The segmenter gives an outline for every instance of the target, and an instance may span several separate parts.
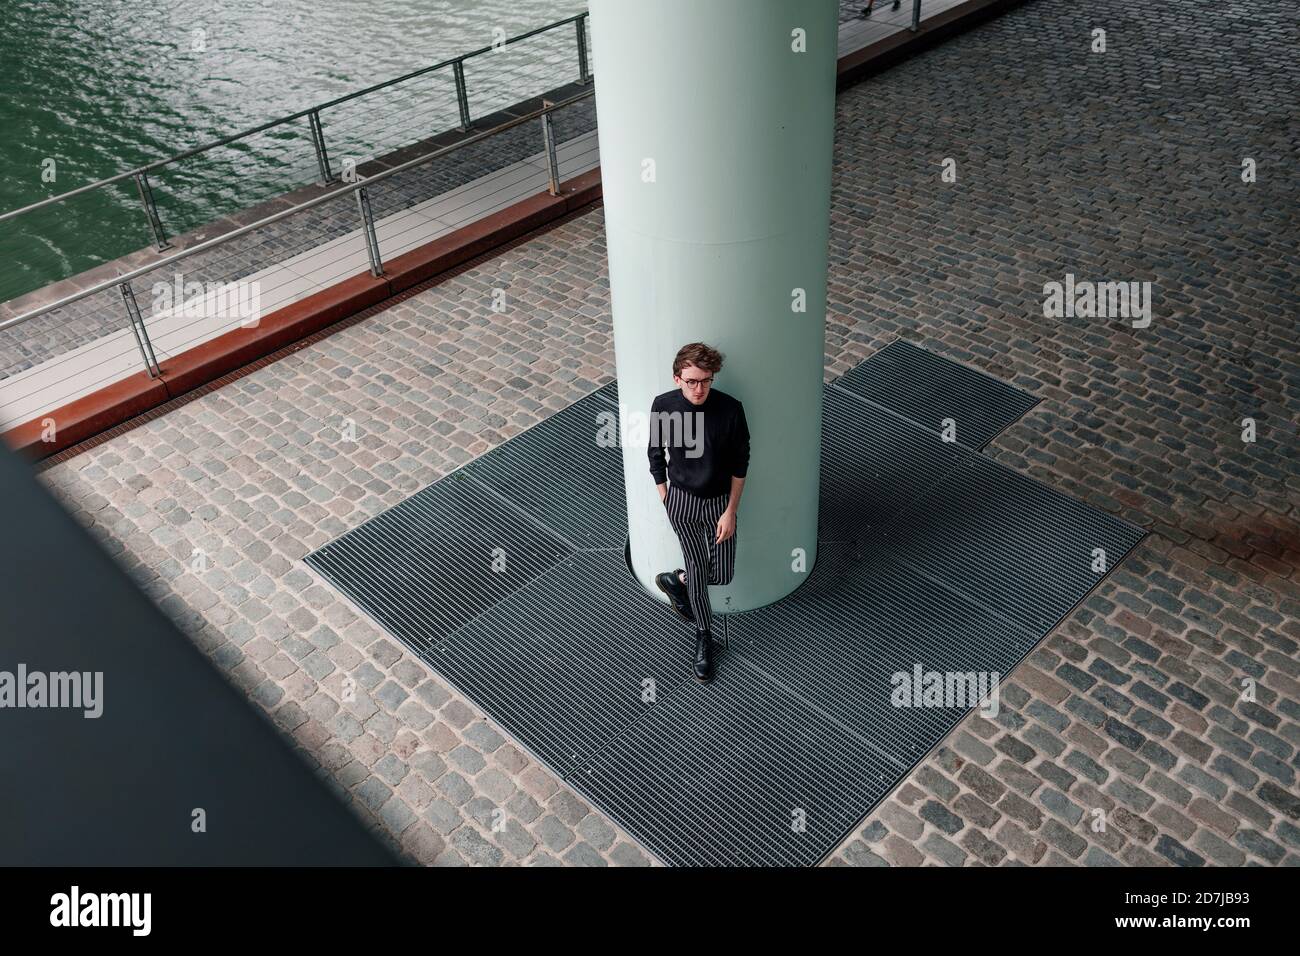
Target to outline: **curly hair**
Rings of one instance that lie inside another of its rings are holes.
[[[679,349],[673,364],[673,376],[679,376],[682,369],[689,364],[714,374],[721,370],[725,356],[717,350],[700,341],[686,345]]]

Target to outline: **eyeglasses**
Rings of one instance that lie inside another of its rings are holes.
[[[713,376],[705,379],[696,379],[680,378],[683,384],[691,388],[699,388],[707,386],[713,381]]]

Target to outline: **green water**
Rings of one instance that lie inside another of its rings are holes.
[[[316,0],[0,0],[0,211],[7,211],[456,55],[585,11],[587,0]],[[150,244],[152,233],[131,180],[0,224],[0,302]],[[152,178],[165,227],[174,234],[315,179],[317,170],[304,123],[182,162]],[[446,110],[431,106],[451,82],[446,74],[323,116],[327,143],[339,153],[373,154],[445,129]],[[466,67],[476,116],[491,105],[488,92],[511,101],[535,94],[548,73],[537,64],[559,62],[576,77],[576,42],[571,24],[538,40],[509,46],[497,62]],[[427,113],[412,112],[427,100]]]

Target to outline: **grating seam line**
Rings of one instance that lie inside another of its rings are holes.
[[[536,710],[536,701],[521,692],[528,680],[515,680],[493,684],[478,665],[483,659],[474,655],[475,650],[492,651],[492,664],[509,664],[512,678],[533,679],[538,685],[554,675],[538,666],[536,657],[526,654],[523,649],[532,645],[507,645],[509,653],[497,646],[479,641],[472,628],[463,630],[454,636],[460,650],[468,652],[463,659],[444,657],[431,648],[423,658],[426,664],[450,684],[459,690],[475,686],[490,686],[493,707],[479,708],[513,737],[518,735],[500,715],[506,711],[515,721],[524,721],[543,758],[542,763],[563,778],[568,761],[581,761],[583,750],[574,752],[569,745],[574,740],[591,734],[596,728],[581,718],[609,701],[597,697],[591,685],[580,681],[554,689],[563,693],[567,709],[554,715],[544,714]],[[494,622],[505,634],[518,637],[521,628],[506,619]],[[450,654],[449,645],[444,645],[441,653]],[[620,721],[636,719],[615,716]]]
[[[904,416],[841,388],[840,393],[862,404],[858,406],[849,405],[841,407],[845,414],[842,417],[850,422],[861,422],[863,418],[869,419],[868,411],[880,411],[886,414],[892,426],[888,430],[897,433],[899,425],[908,428],[920,428],[928,434],[935,435],[940,433],[925,429]],[[891,525],[897,515],[928,494],[961,464],[960,453],[956,451],[954,443],[943,443],[950,448],[940,454],[948,454],[956,452],[951,463],[903,505],[895,514],[878,525],[870,526],[882,535]],[[847,439],[841,443],[841,448],[857,455],[861,460],[861,450],[849,443]],[[864,429],[855,425],[855,433],[861,435]],[[831,418],[836,417],[833,411]]]
[[[593,392],[580,397],[563,408],[536,422],[512,436],[503,443],[484,453],[485,455],[502,448],[507,444],[538,427],[552,422],[555,417],[565,412],[589,398]],[[413,498],[437,486],[453,476],[468,477],[473,473],[473,466],[481,460],[481,456],[462,463],[451,471],[437,477],[426,488],[412,496]],[[354,531],[387,514],[391,509],[372,516],[352,531]],[[482,487],[486,487],[484,482],[476,480],[476,484]],[[573,550],[581,550],[575,546]],[[394,507],[401,507],[400,503]]]
[[[314,566],[329,572],[331,580],[337,580],[339,568],[352,572],[353,579],[370,585],[364,592],[345,587],[353,601],[366,609],[371,617],[383,622],[384,629],[429,646],[433,638],[444,639],[493,609],[502,599],[485,601],[486,606],[470,620],[460,624],[438,613],[439,608],[416,602],[394,600],[390,591],[375,587],[366,574],[370,567],[362,562],[380,553],[364,545],[324,560],[317,559]],[[538,572],[534,577],[540,576],[550,570],[554,563]],[[564,558],[561,554],[555,563]]]
[[[369,528],[373,518],[340,539],[307,556],[307,561],[344,563],[352,571],[353,579],[370,583],[372,591],[377,594],[385,594],[385,589],[375,587],[371,581],[376,572],[382,576],[382,569],[401,567],[408,561],[408,554],[389,551],[384,538]],[[393,604],[394,616],[402,619],[409,629],[412,622],[422,625],[432,625],[433,629],[451,633],[467,625],[454,626],[451,621],[426,612],[424,608],[413,608],[408,605]],[[542,547],[551,544],[554,557],[534,578],[544,574],[567,556],[560,544],[536,535],[532,540],[537,543],[537,554],[543,559],[549,554]],[[436,522],[439,516],[429,509],[426,502],[420,501],[418,493],[407,500],[411,507]],[[514,588],[493,600],[471,620],[488,612],[518,588]],[[371,564],[355,563],[349,558],[379,558]],[[325,552],[346,539],[348,546]],[[443,489],[437,488],[444,504],[449,500]],[[411,628],[414,636],[421,637],[419,627]],[[374,518],[384,517],[393,513],[391,509]],[[366,607],[370,601],[359,601]]]
[[[533,645],[525,635],[526,625],[511,613],[514,605],[528,605],[530,600],[538,602],[538,592],[544,592],[539,601],[542,605],[574,608],[573,589],[557,578],[563,559],[490,609],[502,611],[503,619],[495,620],[494,627],[506,627],[513,637],[525,637],[519,641],[503,641],[507,649],[495,648],[473,629],[481,623],[478,619],[446,637],[449,643],[473,644],[477,649],[493,651],[501,659],[524,662],[528,670],[539,676],[547,676],[533,666],[536,661],[517,649]],[[642,635],[629,635],[623,630],[614,641],[608,638],[603,630],[598,630],[597,638],[605,648],[610,648],[612,653],[601,654],[601,658],[617,662],[617,668],[631,673],[637,665],[645,665],[646,670],[657,665],[675,668],[685,656],[685,643],[676,648],[669,646],[667,637],[662,637],[663,644],[653,654],[663,654],[663,661],[654,661],[649,653],[640,657],[630,649],[647,647]],[[564,700],[580,700],[589,693],[591,685],[582,675],[575,675],[575,682],[570,686],[580,688],[580,693],[573,693]],[[579,760],[592,749],[602,747],[603,743],[590,745],[572,756],[573,760]],[[610,591],[610,587],[597,584],[593,592]],[[601,581],[601,575],[584,575],[585,580]],[[486,657],[479,654],[470,658],[473,662],[484,661]],[[532,727],[549,727],[546,721],[537,721]],[[459,662],[455,669],[465,672],[468,666]],[[576,605],[585,610],[592,602]],[[579,555],[568,555],[569,562]],[[445,670],[434,667],[441,674],[445,674]],[[599,703],[598,698],[590,697],[591,701]],[[636,611],[650,610],[648,606]]]
[[[848,565],[865,567],[865,572],[848,581],[842,576],[799,599],[784,598],[769,608],[812,623],[823,630],[832,630],[845,616],[861,620],[870,617],[879,619],[882,611],[896,610],[904,597],[915,605],[929,597],[903,574],[896,573],[904,563],[895,555],[879,551],[859,565],[856,559],[841,555],[828,559],[832,572]],[[926,615],[918,620],[890,621],[891,633],[871,635],[879,646],[902,650],[930,635],[930,625],[942,630],[957,630],[967,623],[967,616],[961,613],[960,605],[947,606],[932,602],[926,605]],[[1011,634],[1032,640],[1034,631],[1018,623],[1001,619],[974,601],[965,600],[970,607],[998,620]],[[989,643],[967,638],[966,634],[955,634],[950,639],[972,656],[987,655],[994,649]],[[931,585],[965,599],[959,592],[942,581],[925,578]],[[890,598],[882,598],[879,584],[882,580],[888,584]],[[743,613],[757,614],[767,608]],[[897,594],[900,600],[891,600]]]
[[[917,574],[937,585],[943,587],[967,601],[996,616],[1009,625],[1023,628],[1027,625],[1021,624],[1008,617],[998,606],[979,599],[957,584],[939,579],[912,560],[895,554],[895,559]],[[1051,611],[1044,611],[1030,608],[1027,613],[1035,618],[1032,626],[1035,631],[1046,627],[1049,632],[1063,620],[1063,616],[1053,616]],[[1103,581],[1141,541],[1140,537],[1137,542],[1123,549],[1109,571],[1097,577],[1088,589],[1090,591]]]
[[[1018,481],[1027,485],[1032,485],[1035,491],[1051,496],[1080,513],[1089,512],[1100,519],[1112,522],[1133,534],[1146,535],[1146,530],[1118,516],[1096,508],[1069,495],[1029,474],[1016,470],[996,460],[955,443],[944,443],[952,447],[961,460],[946,472],[941,481],[950,477],[961,467],[966,467],[977,473],[980,467],[994,470],[1014,482]],[[901,516],[901,512],[883,528],[893,526]],[[927,491],[934,489],[934,482]]]
[[[930,755],[945,743],[952,731],[981,705],[977,704],[950,716],[950,720],[937,728],[933,744],[909,765],[904,761],[901,775],[891,784],[887,784],[883,791],[868,803],[862,815],[840,831],[828,844],[827,850],[812,862],[819,866],[832,856],[836,849],[867,820],[884,801],[907,781],[915,769],[929,759]],[[1024,656],[1028,656],[1042,641],[1032,643]]]
[[[854,590],[843,584],[832,591],[819,590],[781,610],[795,620],[768,617],[769,631],[745,646],[766,661],[770,656],[770,641],[779,629],[785,644],[792,644],[791,631],[831,630],[846,619],[875,622],[877,626],[862,635],[877,650],[904,658],[936,630],[949,631],[949,640],[959,641],[967,659],[996,658],[1004,634],[992,635],[990,640],[976,640],[976,636],[963,633],[963,629],[974,625],[958,613],[957,601],[949,608],[936,601],[927,605],[931,617],[919,623],[897,617],[898,606],[877,599],[874,582],[884,579],[889,588],[908,588],[908,596],[912,603],[925,596],[901,574],[886,578],[867,573],[853,581]],[[835,643],[822,646],[829,680],[821,686],[837,701],[859,702],[846,681],[869,672],[861,657],[853,658],[851,648]],[[900,715],[904,730],[920,744],[932,734],[923,720],[909,721],[910,713]],[[1036,641],[1033,632],[1017,625],[1005,627],[1007,635],[1019,638],[1017,646]],[[877,556],[867,563],[874,570],[884,564],[899,569],[899,562],[885,556]],[[837,564],[850,560],[842,555],[827,559]],[[936,664],[932,669],[969,670],[968,666],[941,668]],[[948,590],[941,581],[936,583],[940,590]],[[763,667],[758,661],[748,661],[755,666]]]
[[[612,534],[625,524],[624,492],[622,481],[621,452],[617,469],[609,459],[610,453],[581,436],[575,441],[569,441],[572,435],[562,434],[550,439],[520,441],[518,436],[486,453],[471,463],[474,467],[466,473],[504,499],[511,497],[499,487],[510,484],[509,479],[525,474],[548,475],[553,469],[555,460],[567,456],[573,473],[593,478],[599,483],[603,477],[608,479],[610,494],[587,496],[582,517],[582,529],[591,528],[594,510],[598,530],[610,529]],[[561,512],[555,517],[563,517],[564,507],[572,502],[572,492],[562,483],[549,483],[542,481],[532,486],[524,501],[510,501],[517,511],[525,513],[539,503],[551,506],[548,510]],[[550,421],[563,430],[570,424],[566,419],[556,424],[554,415]],[[547,525],[553,532],[567,539],[558,526]],[[586,547],[569,541],[576,551]],[[601,407],[598,412],[609,412],[608,408]]]
[[[915,428],[922,430],[930,435],[941,436],[941,431],[914,420],[900,413],[851,390],[841,385],[837,381],[831,383],[826,387],[837,389],[840,393],[874,409],[888,414]],[[959,447],[969,450],[973,450],[959,441],[944,443],[955,447]]]
[[[1052,620],[1050,612],[1043,612],[1041,603],[1037,608],[1028,603],[1038,596],[1031,593],[1008,592],[1004,597],[1016,601],[1019,607],[1024,609],[1027,616],[1034,618],[1032,624],[1018,623],[1006,616],[1004,609],[976,597],[955,583],[942,580],[890,545],[891,536],[911,519],[911,512],[923,503],[918,499],[911,502],[882,528],[879,543],[889,551],[890,556],[937,585],[944,587],[971,603],[1002,619],[1006,623],[1022,628],[1038,629]],[[1002,540],[995,543],[1004,553],[1023,549],[1023,538],[1015,539],[1006,537],[1016,532],[994,525],[981,529]],[[1056,593],[1069,587],[1058,579],[1044,579],[1039,582],[1044,589]],[[1120,561],[1147,533],[1139,529],[1129,529],[1139,537],[1120,551]],[[937,556],[932,554],[927,556],[931,567],[938,570],[944,570]],[[1105,577],[1108,571],[1093,582],[1093,586]],[[955,555],[951,560],[960,562],[960,556]],[[1119,560],[1112,562],[1111,571],[1118,564]],[[994,543],[986,536],[983,543]],[[1066,499],[1078,505],[1074,499]]]
[[[462,512],[469,508],[489,513],[493,502],[477,484],[458,482],[455,487],[436,483],[406,499],[402,502],[368,519],[339,538],[321,547],[316,553],[371,535],[381,534],[391,526],[410,529],[405,539],[410,545],[405,552],[418,552],[422,547],[439,541],[444,527],[440,520],[439,508],[454,513]],[[524,544],[532,546],[569,544],[538,523],[534,523],[531,529],[526,526],[517,526],[516,530],[532,532],[524,536]],[[495,535],[504,535],[499,522],[488,521],[488,530]],[[419,525],[408,520],[413,514],[425,519],[422,532]]]
[[[886,752],[881,750],[874,742],[808,698],[796,689],[756,663],[740,657],[738,663],[755,671],[794,698],[867,748],[878,753],[885,760],[892,765],[901,766],[901,762]]]
[[[858,365],[842,374],[829,384],[861,400],[870,402],[891,412],[895,409],[854,390],[853,384],[861,379],[876,365],[910,374],[912,378],[930,382],[936,386],[932,393],[911,396],[911,402],[899,402],[900,407],[919,404],[934,409],[946,385],[950,401],[968,405],[977,398],[983,403],[970,411],[981,434],[988,432],[978,446],[958,440],[965,447],[979,451],[1039,403],[1039,398],[986,373],[900,339],[895,339]],[[908,384],[882,377],[871,381],[873,394],[902,395]],[[911,415],[895,412],[916,426],[935,433],[939,431]],[[1002,425],[990,433],[979,425],[986,422],[990,428],[999,421]]]
[[[754,780],[729,767],[717,767],[725,772],[711,775],[699,773],[688,781],[681,781],[671,797],[665,798],[680,812],[667,814],[658,818],[677,824],[670,829],[679,829],[689,816],[690,798],[705,796],[709,790],[722,790],[759,797],[758,805],[768,802],[761,799],[772,787],[756,790]],[[654,742],[661,745],[654,752],[646,754],[647,762],[636,765],[652,775],[657,771],[661,779],[673,779],[681,754],[697,755],[712,742],[701,743],[699,737],[689,736],[695,725],[683,721],[669,723],[658,728],[663,732],[655,736]],[[691,702],[700,704],[702,709],[696,711],[697,722],[730,729],[737,725],[738,709],[752,701],[710,694]],[[791,761],[787,772],[803,777],[811,770],[823,771],[817,778],[840,782],[843,789],[851,790],[859,777],[847,767],[810,759],[810,754],[804,754],[805,759]],[[760,830],[752,826],[738,831],[752,840],[751,848],[758,851],[759,863],[780,863],[781,838],[788,838],[784,829],[777,829],[764,841],[758,839]],[[774,688],[767,687],[762,712],[768,716],[781,711],[795,712],[801,700],[777,695]],[[794,720],[782,713],[783,726],[791,738],[808,739],[807,722]],[[696,840],[683,855],[692,862],[726,863],[727,859],[714,853],[708,861],[691,860],[702,849]],[[615,773],[615,781],[635,790],[639,781],[617,773],[620,764],[604,765]],[[714,750],[715,763],[721,763],[728,755],[719,748]],[[778,779],[778,774],[770,773],[763,779],[769,783]],[[624,743],[623,751],[627,750],[627,741],[621,738],[608,744]],[[688,840],[699,835],[684,831]]]
[[[435,656],[432,645],[424,640],[422,648],[411,648],[415,653],[434,673],[468,699],[476,708],[504,730],[513,741],[517,742],[541,765],[548,768],[560,778],[566,776],[563,767],[551,755],[540,752],[528,738],[520,735],[497,716],[501,709],[499,705],[490,707],[483,705],[476,692],[471,691],[465,680],[454,680],[449,676],[448,669],[440,665],[447,662]],[[496,610],[497,604],[480,614],[458,631],[445,636],[444,640],[452,641],[457,640],[468,641],[472,635],[465,632],[479,623],[479,619],[490,610]],[[410,646],[406,638],[409,633],[399,634],[374,617],[371,607],[354,601],[355,607],[377,624],[395,634],[401,642]],[[546,582],[542,580],[559,568],[564,558],[532,579],[515,593],[519,593]],[[491,699],[496,701],[504,688],[515,689],[507,685],[498,683],[493,687],[494,693]],[[528,726],[534,728],[548,728],[547,722],[538,721]],[[561,593],[557,590],[550,592],[553,598]],[[682,655],[674,654],[674,660]],[[515,595],[511,593],[506,600]],[[476,663],[481,659],[473,658]],[[530,662],[529,658],[521,658]],[[557,746],[553,751],[558,752]]]
[[[429,530],[421,536],[415,531],[417,544],[431,544],[439,540],[438,532],[444,530],[439,509],[454,513],[463,512],[467,507],[489,515],[494,515],[492,507],[496,503],[477,482],[461,482],[454,487],[436,482],[397,505],[372,517],[333,542],[327,543],[317,553],[352,540],[358,540],[367,535],[381,535],[386,528],[392,525],[405,528],[413,527],[408,517],[414,514],[426,519],[422,524]],[[525,544],[534,545],[569,546],[564,540],[539,523],[533,521],[532,526],[520,525],[502,528],[503,523],[489,520],[485,532],[508,539],[511,529],[527,532],[524,536]]]
[[[504,495],[478,477],[472,471],[466,473],[465,477],[493,496],[517,515],[539,527],[547,530],[564,543],[574,552],[584,550],[558,531],[546,525],[539,519],[529,514],[512,499]]]
[[[996,515],[988,514],[978,527],[989,547],[1016,551],[1049,561],[1080,540],[1089,545],[1120,544],[1135,539],[1145,533],[1111,516],[1101,516],[1078,501],[1067,499],[1062,501],[1042,493],[1042,487],[1024,483],[1014,495],[1026,510],[1019,517],[1038,520],[1042,523],[1031,531],[1029,519],[1022,524],[995,521]],[[972,505],[982,500],[997,500],[1005,489],[1015,485],[1004,475],[986,478],[974,477],[966,482],[957,474],[944,481],[948,489],[937,488],[929,501],[916,503],[917,508],[929,506],[927,519],[931,523],[940,516],[954,518],[961,513],[958,504]],[[1066,520],[1079,530],[1072,535]],[[1048,523],[1046,516],[1055,516],[1057,523]]]

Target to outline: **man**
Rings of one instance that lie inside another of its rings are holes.
[[[704,684],[712,680],[711,610],[706,586],[729,584],[734,573],[737,511],[747,471],[750,439],[742,402],[712,386],[715,375],[722,369],[724,355],[704,343],[690,343],[679,350],[673,364],[673,379],[677,388],[657,396],[651,405],[649,458],[650,470],[682,548],[685,568],[659,574],[655,583],[668,597],[677,613],[696,626],[695,675]],[[665,465],[665,449],[671,450]]]

